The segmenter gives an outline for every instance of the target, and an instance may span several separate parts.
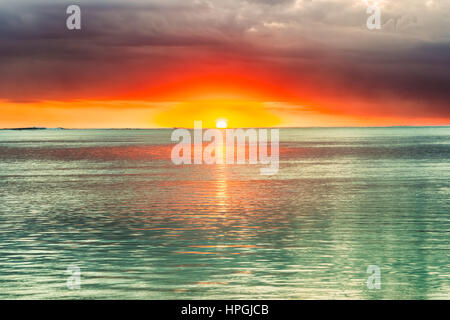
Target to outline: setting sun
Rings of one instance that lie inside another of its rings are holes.
[[[232,99],[205,99],[203,100],[198,100],[175,103],[156,114],[152,121],[162,127],[177,127],[188,128],[192,127],[195,121],[203,121],[203,128],[218,128],[271,127],[280,124],[280,119],[270,111],[263,102]]]
[[[220,129],[226,129],[227,127],[227,120],[221,119],[220,119],[216,121],[216,127]]]

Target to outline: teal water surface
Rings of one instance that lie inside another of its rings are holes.
[[[449,235],[450,223],[450,127],[418,128],[362,128],[280,129],[280,170],[275,176],[259,175],[259,165],[193,165],[175,166],[170,160],[172,130],[68,130],[0,131],[0,299],[450,299]],[[381,289],[369,289],[367,269],[372,264],[380,268]],[[69,266],[80,267],[80,290],[68,290]]]

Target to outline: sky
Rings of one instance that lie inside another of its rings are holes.
[[[450,125],[450,0],[188,0],[115,1],[111,0],[69,1],[53,0],[0,0],[0,128],[38,126],[76,128],[117,128],[192,127],[195,119],[213,127],[215,119],[224,118],[233,127],[274,126],[289,127],[342,126],[441,125]],[[66,26],[66,8],[73,3],[81,7],[81,30],[68,30]],[[369,30],[366,25],[369,15],[366,11],[376,1],[381,13],[381,30]]]

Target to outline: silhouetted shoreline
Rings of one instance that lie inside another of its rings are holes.
[[[37,127],[25,127],[23,128],[6,128],[0,129],[1,130],[14,130],[18,131],[27,130],[64,130],[64,128],[59,128],[61,127],[55,128]]]

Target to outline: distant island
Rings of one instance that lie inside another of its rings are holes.
[[[23,128],[5,128],[1,130],[5,130],[37,130],[64,130],[64,128],[59,127],[57,128],[36,127],[25,127]]]

